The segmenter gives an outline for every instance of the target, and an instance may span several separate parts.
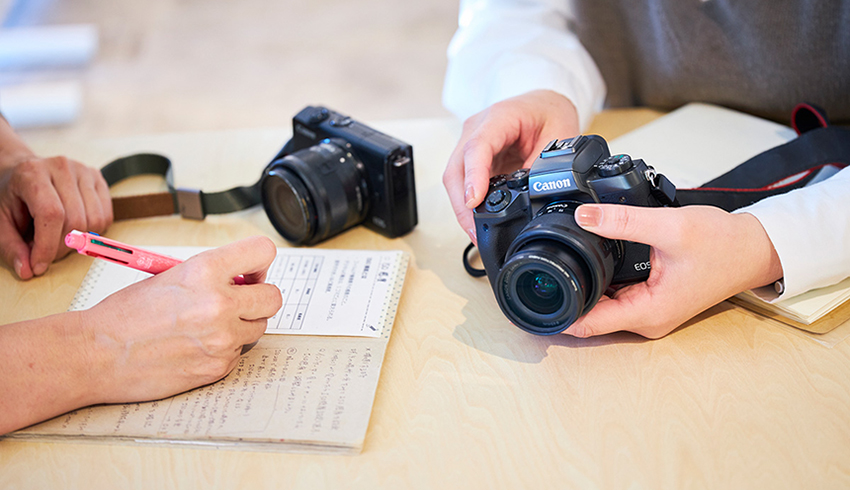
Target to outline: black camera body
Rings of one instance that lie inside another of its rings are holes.
[[[323,107],[307,106],[293,118],[293,136],[265,169],[260,185],[263,205],[272,223],[285,239],[296,245],[313,245],[359,223],[391,239],[410,232],[418,222],[412,149],[410,145],[371,128],[349,117]]]
[[[500,307],[512,323],[529,332],[541,335],[560,333],[593,307],[608,287],[645,280],[650,272],[649,245],[607,239],[583,230],[575,221],[574,212],[581,203],[611,203],[655,207],[673,204],[676,191],[672,183],[641,160],[633,160],[627,155],[611,156],[605,139],[596,135],[580,135],[570,139],[550,141],[530,168],[492,177],[486,199],[474,211],[479,253]]]

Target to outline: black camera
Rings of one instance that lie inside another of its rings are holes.
[[[583,203],[614,203],[642,206],[663,206],[674,204],[675,189],[668,179],[640,160],[633,160],[627,155],[611,155],[604,139],[595,135],[580,135],[571,139],[550,141],[530,168],[492,177],[485,201],[474,210],[479,253],[500,307],[513,324],[538,336],[560,333],[593,307],[610,286],[646,280],[650,272],[649,245],[608,239],[583,230],[574,220],[575,209]]]
[[[265,169],[260,185],[263,206],[272,224],[285,239],[296,245],[309,245],[317,243],[360,223],[390,238],[401,236],[412,230],[417,223],[417,215],[412,147],[343,115],[323,107],[308,106],[293,117],[293,136]]]

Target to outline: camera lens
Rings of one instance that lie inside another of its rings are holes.
[[[573,322],[584,312],[585,298],[591,281],[587,266],[579,260],[561,243],[548,240],[539,240],[527,244],[507,261],[498,279],[502,293],[500,297],[507,315],[515,324],[534,333],[543,334],[557,333]]]
[[[314,235],[317,215],[311,197],[302,180],[292,172],[284,168],[277,168],[269,172],[263,188],[263,194],[270,196],[264,206],[269,216],[276,217],[272,222],[284,238],[293,243],[299,243],[307,240]]]
[[[576,224],[573,215],[574,210],[580,203],[552,203],[540,211],[517,236],[508,249],[505,262],[496,278],[496,293],[499,306],[512,323],[525,330],[538,335],[548,335],[560,333],[593,307],[610,284],[613,277],[615,262],[619,260],[621,251],[617,243],[585,231]]]
[[[548,315],[554,313],[564,302],[564,295],[563,291],[554,278],[549,274],[541,270],[526,270],[517,280],[517,295],[519,299],[526,308],[544,315]]]
[[[266,171],[261,186],[262,197],[264,208],[272,224],[285,239],[296,245],[310,245],[331,237],[363,221],[368,211],[368,187],[365,169],[361,161],[347,149],[345,142],[334,140],[325,140],[318,144],[290,154],[272,163]]]

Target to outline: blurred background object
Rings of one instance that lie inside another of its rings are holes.
[[[36,27],[5,28],[0,29],[0,69],[33,68],[81,65],[88,63],[97,51],[97,28],[89,23],[79,25],[67,25]]]
[[[15,129],[59,126],[71,124],[78,118],[82,104],[82,85],[78,80],[79,74],[72,69],[87,65],[95,55],[98,45],[97,27],[90,24],[29,27],[0,27],[0,68],[9,80],[16,74],[25,81],[0,83],[0,111]],[[59,76],[63,78],[75,77],[64,81],[34,82],[28,81],[42,69],[67,68],[72,72]],[[4,0],[0,11],[5,21],[16,4],[12,0]]]
[[[29,128],[39,128],[68,125],[72,124],[77,118],[80,112],[82,104],[82,87],[79,81],[70,81],[28,83],[8,86],[0,86],[0,111],[13,128],[19,130]]]
[[[27,129],[22,134],[84,138],[149,133],[290,125],[291,117],[307,104],[324,104],[366,122],[370,120],[449,116],[439,100],[446,63],[445,51],[456,27],[458,0],[434,0],[426,2],[400,2],[389,0],[315,0],[307,2],[291,0],[148,0],[144,2],[125,0],[0,0],[1,30],[86,24],[93,26],[97,52],[88,63],[13,69],[0,68],[0,92],[21,85],[49,86],[75,79],[81,90],[79,113],[72,124],[44,129]]]

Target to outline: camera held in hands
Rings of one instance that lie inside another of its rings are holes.
[[[411,146],[366,126],[348,117],[323,107],[309,106],[293,117],[293,136],[265,169],[260,185],[263,206],[272,224],[285,239],[296,245],[313,245],[360,223],[390,238],[401,236],[412,230],[417,223],[417,214],[412,150]]]
[[[575,209],[583,203],[611,203],[656,207],[673,204],[676,190],[668,179],[640,160],[633,160],[627,155],[611,155],[604,139],[596,135],[580,135],[571,139],[550,141],[530,168],[492,177],[485,201],[474,210],[479,253],[500,307],[513,324],[538,336],[560,333],[593,307],[609,287],[644,280],[650,275],[649,245],[600,237],[579,227],[574,218]]]

